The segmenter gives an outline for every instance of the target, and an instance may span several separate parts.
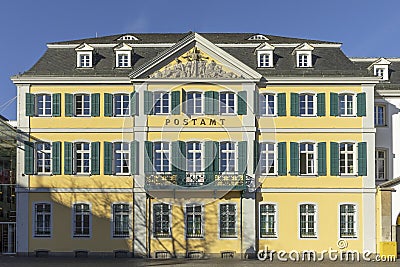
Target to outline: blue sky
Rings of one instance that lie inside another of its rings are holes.
[[[203,0],[199,1],[185,0],[140,1],[72,0],[59,1],[55,0],[5,0],[0,2],[0,114],[10,119],[16,119],[16,88],[10,80],[10,76],[29,69],[46,50],[46,43],[58,41],[77,39],[100,36],[129,32],[185,32],[189,31],[206,32],[253,32],[292,37],[297,37],[339,42],[343,43],[343,50],[349,56],[378,57],[400,57],[399,43],[400,33],[400,1],[396,0],[337,0],[333,1],[323,0],[281,0],[277,1],[263,0],[245,1]]]

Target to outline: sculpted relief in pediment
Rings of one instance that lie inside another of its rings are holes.
[[[162,69],[157,71],[150,75],[150,78],[198,78],[221,79],[231,79],[242,78],[241,76],[229,70],[225,67],[218,63],[213,59],[207,56],[198,49],[194,48],[188,52],[184,55],[180,57],[175,59],[174,62],[168,65]]]

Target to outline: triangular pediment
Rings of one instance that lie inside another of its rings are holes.
[[[261,44],[254,50],[257,51],[270,51],[275,49],[275,47],[273,45],[269,44],[266,42],[265,42]]]
[[[293,54],[297,51],[313,51],[314,49],[314,47],[307,43],[302,43],[304,44],[301,44],[294,49],[292,53]]]
[[[131,51],[132,49],[132,47],[130,45],[123,43],[119,44],[113,49],[116,51]]]
[[[390,61],[384,58],[381,58],[376,61],[371,64],[373,65],[390,65],[391,63]]]
[[[250,80],[260,79],[261,75],[222,49],[218,47],[197,33],[191,33],[177,43],[146,63],[130,74],[130,79],[171,79],[184,80],[193,79],[224,80],[240,79],[243,80]]]
[[[93,47],[85,43],[80,44],[78,47],[75,48],[76,51],[93,51],[94,49]]]
[[[163,79],[180,78],[195,78],[218,79],[231,79],[244,78],[242,75],[234,71],[227,66],[223,65],[214,58],[198,49],[196,46],[182,55],[176,58],[171,62],[165,66],[160,69],[149,75],[150,78],[159,78]]]

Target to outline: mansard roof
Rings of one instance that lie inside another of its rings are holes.
[[[84,77],[127,77],[131,73],[140,69],[179,42],[192,34],[193,33],[130,33],[61,42],[50,43],[46,52],[32,67],[21,76],[54,76],[71,77],[75,76]],[[340,43],[324,41],[266,35],[269,44],[274,46],[274,68],[257,68],[257,59],[253,51],[259,46],[266,40],[247,40],[258,33],[198,33],[201,37],[212,43],[231,56],[265,77],[276,76],[308,76],[312,77],[331,76],[348,76],[358,77],[371,76],[367,69],[358,68],[341,50]],[[314,46],[312,53],[313,67],[305,69],[296,67],[295,58],[292,54],[293,49],[304,43]],[[115,68],[115,57],[114,48],[123,42],[133,47],[132,67],[123,69]],[[84,43],[94,47],[93,56],[93,68],[81,69],[76,69],[76,47]],[[134,35],[138,40],[117,40],[126,35]]]

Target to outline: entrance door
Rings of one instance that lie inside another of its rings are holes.
[[[4,255],[11,254],[16,254],[16,223],[0,223],[0,250],[1,248],[0,253]]]

